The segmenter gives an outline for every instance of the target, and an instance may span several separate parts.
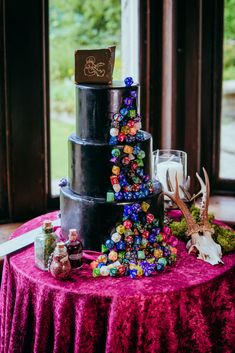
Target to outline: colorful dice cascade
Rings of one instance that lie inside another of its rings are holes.
[[[129,276],[134,279],[139,277],[148,276],[158,272],[162,272],[166,266],[173,264],[176,260],[177,249],[169,244],[166,243],[164,234],[160,232],[158,225],[158,221],[150,211],[151,205],[144,201],[141,203],[135,203],[131,205],[125,205],[122,220],[112,232],[109,238],[102,247],[102,253],[97,259],[91,263],[94,277],[105,276],[119,277],[122,276]]]
[[[127,201],[143,199],[153,193],[154,187],[149,175],[144,173],[144,163],[145,153],[141,148],[141,143],[144,139],[144,134],[141,130],[141,119],[136,110],[136,92],[131,90],[130,96],[125,98],[119,112],[114,114],[111,123],[109,144],[113,147],[111,151],[111,157],[110,162],[112,163],[110,180],[113,191],[107,191],[107,201],[112,202],[113,200],[120,201],[124,200]],[[131,85],[133,81],[129,76],[125,81],[127,85]]]

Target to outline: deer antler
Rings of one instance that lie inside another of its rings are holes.
[[[200,231],[200,227],[196,222],[194,219],[185,203],[182,201],[179,195],[178,186],[178,182],[177,173],[175,176],[176,183],[175,190],[173,193],[168,192],[164,192],[164,194],[170,198],[179,208],[182,212],[186,220],[187,224],[187,235],[189,236]]]
[[[202,195],[202,196],[200,208],[200,215],[201,223],[200,221],[201,226],[204,231],[209,231],[213,233],[215,231],[214,230],[211,226],[208,219],[208,208],[209,204],[210,188],[210,184],[208,175],[204,167],[203,166],[203,171],[205,179],[205,184],[202,179],[199,175],[200,174],[196,173],[197,178],[199,181],[201,188],[202,189],[198,192],[203,194]]]

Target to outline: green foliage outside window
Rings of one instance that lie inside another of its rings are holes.
[[[67,176],[68,161],[67,160],[67,136],[75,131],[75,121],[74,70],[74,53],[75,49],[102,48],[112,45],[116,45],[116,55],[114,75],[114,79],[121,79],[121,57],[120,53],[121,35],[121,0],[49,0],[50,52],[50,99],[51,123],[51,168],[52,194],[58,194],[57,180]]]
[[[226,80],[234,80],[235,78],[235,0],[225,0],[224,21],[224,64],[223,79]]]
[[[75,49],[86,49],[106,47],[110,45],[116,45],[116,55],[114,79],[121,79],[121,73],[120,47],[121,39],[121,1],[119,0],[60,0],[50,0],[50,69],[51,91],[51,108],[52,112],[61,112],[65,111],[71,115],[74,111],[74,89],[73,85],[74,67],[74,53]]]

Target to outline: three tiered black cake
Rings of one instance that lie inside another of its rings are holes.
[[[145,202],[149,207],[148,212],[154,213],[161,225],[163,217],[163,201],[161,193],[161,185],[157,182],[152,183],[152,138],[150,134],[141,130],[141,120],[137,112],[138,85],[124,85],[118,81],[110,85],[90,84],[79,84],[75,85],[76,93],[76,134],[72,134],[68,139],[69,159],[68,184],[61,187],[60,203],[61,211],[61,225],[63,235],[66,239],[70,228],[77,228],[85,249],[100,250],[101,244],[109,237],[111,232],[122,219],[124,206]]]

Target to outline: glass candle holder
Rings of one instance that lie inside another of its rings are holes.
[[[166,149],[160,149],[153,152],[154,162],[154,171],[155,177],[162,185],[164,191],[169,191],[167,184],[167,170],[169,173],[169,178],[174,190],[176,186],[176,182],[175,177],[177,174],[178,184],[184,186],[186,182],[187,176],[187,156],[186,152],[178,150]],[[184,198],[184,194],[179,187],[179,194],[182,199]]]

